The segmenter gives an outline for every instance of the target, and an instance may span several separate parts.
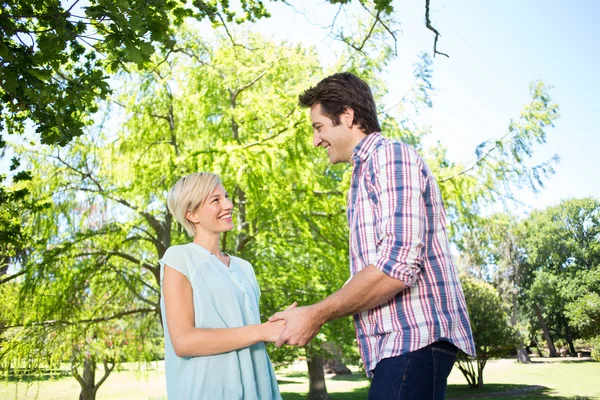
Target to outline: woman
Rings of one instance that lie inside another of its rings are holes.
[[[263,342],[275,342],[284,327],[284,323],[260,323],[258,304],[260,293],[252,266],[246,261],[219,251],[220,234],[233,229],[232,215],[233,205],[218,176],[207,171],[182,177],[169,191],[167,201],[170,212],[194,239],[190,244],[169,247],[160,261],[162,297],[161,302],[165,339],[165,363],[168,397],[173,400],[196,399],[251,400],[281,399],[276,379]]]

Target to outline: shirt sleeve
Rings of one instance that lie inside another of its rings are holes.
[[[419,166],[419,157],[415,150],[404,144],[398,143],[390,143],[377,150],[373,155],[373,159],[369,169],[367,187],[373,208],[376,229],[377,251],[377,262],[374,266],[391,277],[402,280],[408,288],[416,282],[422,265],[424,248],[424,240],[425,211],[422,199],[423,188],[425,184],[425,178]]]
[[[176,270],[184,275],[189,280],[191,279],[190,275],[190,271],[185,255],[183,248],[178,246],[174,246],[167,249],[162,258],[159,262],[161,266],[161,284],[164,274],[164,267],[165,265]]]

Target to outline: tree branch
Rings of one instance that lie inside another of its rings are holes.
[[[231,93],[231,104],[235,104],[237,96],[243,91],[247,89],[253,85],[259,80],[274,66],[277,61],[275,61],[267,68],[257,76],[248,83],[245,85],[237,89]]]
[[[103,362],[104,370],[104,374],[103,376],[94,387],[94,391],[97,391],[100,386],[104,383],[110,374],[113,370],[116,364],[117,363],[113,360],[111,361],[112,365],[111,367],[108,366],[108,362],[105,358],[101,361]]]
[[[26,273],[26,269],[24,269],[14,274],[4,278],[0,280],[0,285],[1,285],[10,281]]]
[[[430,0],[426,0],[426,18],[425,16],[426,22],[426,27],[430,30],[435,34],[434,45],[434,55],[439,54],[445,56],[449,58],[449,55],[441,52],[437,51],[437,45],[438,37],[441,36],[437,30],[431,25],[430,16],[429,18],[430,10]]]
[[[121,318],[126,316],[138,314],[144,314],[152,312],[159,312],[158,308],[154,307],[152,308],[143,308],[123,311],[110,316],[81,320],[74,321],[58,320],[52,320],[39,322],[35,322],[27,324],[23,324],[6,326],[2,329],[21,328],[31,326],[50,326],[59,325],[68,326],[87,323],[91,324],[95,323],[104,322],[112,320]]]
[[[242,148],[246,149],[263,144],[267,141],[272,140],[279,136],[285,132],[290,129],[290,127],[286,127],[275,133],[259,141],[254,142],[246,145]],[[295,128],[301,124],[304,123],[304,120],[300,120],[295,122],[292,126],[292,128]]]
[[[492,152],[497,149],[502,142],[511,132],[507,132],[502,138],[496,141],[494,146],[489,149],[484,155],[479,158],[470,166],[457,173],[450,176],[444,178],[439,181],[442,183],[454,179],[461,175],[465,174],[472,170],[481,163],[485,162],[485,159],[489,157]]]

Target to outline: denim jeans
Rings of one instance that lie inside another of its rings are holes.
[[[383,359],[376,366],[368,397],[369,400],[441,400],[445,398],[447,378],[451,371],[457,355],[457,347],[446,341],[438,341],[419,350],[394,357]]]

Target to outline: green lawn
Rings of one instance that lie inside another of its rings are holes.
[[[485,388],[480,392],[466,388],[464,376],[455,368],[449,379],[448,399],[484,398],[489,399],[510,398],[511,400],[520,399],[574,400],[600,399],[600,363],[588,361],[566,360],[551,361],[536,359],[533,365],[521,365],[512,360],[495,360],[488,363],[484,372]],[[142,372],[136,372],[132,369],[114,372],[98,392],[98,400],[166,400],[163,363],[154,363]],[[0,381],[0,399],[7,400],[44,399],[42,400],[77,399],[79,391],[78,383],[71,377],[47,378],[28,382]],[[365,399],[369,383],[363,374],[356,373],[352,375],[334,377],[327,380],[327,387],[333,400],[352,400]],[[284,400],[296,400],[305,399],[308,386],[304,365],[300,364],[277,373]],[[530,390],[533,386],[543,387],[519,395],[505,396],[515,391]]]

